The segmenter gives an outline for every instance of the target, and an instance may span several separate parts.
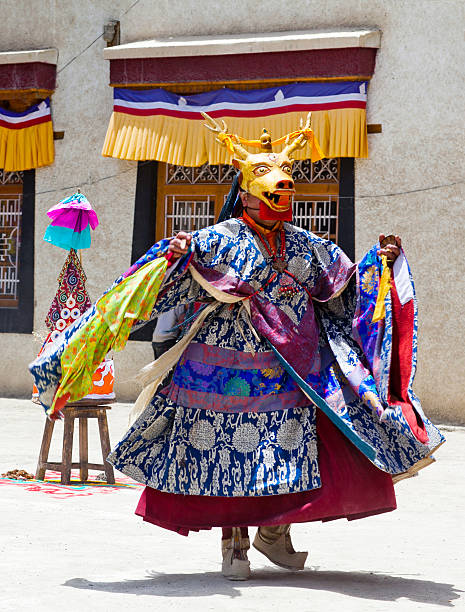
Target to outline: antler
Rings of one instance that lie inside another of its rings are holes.
[[[222,125],[206,113],[201,111],[202,116],[208,121],[204,125],[205,127],[216,134],[216,141],[227,148],[241,159],[246,159],[249,154],[246,149],[236,142],[233,135],[227,133],[227,125],[223,119],[221,119]]]
[[[207,114],[201,111],[201,115],[208,121],[203,125],[209,130],[219,134],[222,133],[227,134],[227,125],[225,121],[221,118],[222,126],[214,119]]]
[[[309,112],[307,116],[305,126],[303,123],[303,118],[300,119],[300,126],[299,130],[300,134],[289,144],[289,135],[286,141],[285,146],[283,150],[282,149],[282,154],[286,155],[290,158],[292,153],[296,150],[304,147],[309,137],[308,133],[311,129],[311,112]]]

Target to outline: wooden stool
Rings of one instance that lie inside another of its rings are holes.
[[[71,480],[71,468],[80,468],[80,482],[87,482],[89,469],[104,470],[107,484],[115,484],[113,468],[106,460],[111,450],[106,412],[111,407],[102,405],[92,406],[82,404],[78,406],[67,406],[64,410],[64,429],[62,453],[62,462],[49,462],[48,457],[55,421],[46,418],[44,431],[35,478],[44,481],[46,469],[61,471],[61,484],[69,485]],[[102,464],[88,463],[88,418],[97,418],[98,422],[103,462]],[[79,463],[72,463],[74,424],[74,418],[79,418]]]

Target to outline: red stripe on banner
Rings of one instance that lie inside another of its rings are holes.
[[[346,101],[344,102],[337,102],[314,104],[296,104],[278,108],[253,110],[249,111],[237,109],[226,109],[208,112],[209,116],[214,117],[262,117],[293,112],[304,112],[345,108],[366,108],[366,102],[362,101]],[[204,120],[200,112],[189,112],[166,109],[148,109],[130,108],[114,104],[114,112],[119,112],[130,115],[143,116],[155,116],[159,115],[194,120]]]
[[[29,120],[23,121],[19,123],[10,123],[3,120],[0,115],[0,127],[4,127],[10,129],[21,129],[29,127],[35,125],[47,122],[51,122],[51,115],[49,114],[44,116]]]

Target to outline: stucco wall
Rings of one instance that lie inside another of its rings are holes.
[[[102,158],[100,152],[113,102],[108,82],[108,63],[101,58],[104,41],[100,39],[66,68],[66,63],[97,37],[107,19],[121,19],[121,43],[161,36],[372,26],[382,29],[383,37],[369,94],[368,121],[383,124],[383,133],[370,136],[370,159],[356,162],[356,245],[358,257],[375,241],[379,231],[401,233],[413,269],[420,305],[419,368],[415,387],[429,413],[438,420],[465,422],[462,375],[465,359],[461,347],[463,328],[460,315],[465,283],[461,270],[462,219],[464,183],[426,191],[421,190],[462,180],[462,162],[464,97],[461,70],[465,62],[463,40],[463,0],[298,0],[284,4],[275,0],[255,1],[252,12],[250,1],[238,0],[234,3],[205,0],[142,0],[125,13],[134,0],[65,2],[41,0],[2,0],[1,50],[55,47],[59,49],[58,86],[52,102],[55,130],[65,130],[65,140],[56,142],[56,164],[36,172],[36,291],[35,329],[41,331],[65,253],[43,242],[47,209],[79,185],[95,207],[102,222],[83,261],[88,277],[88,288],[94,299],[130,263],[136,164]],[[0,373],[0,395],[28,395],[31,381],[24,367],[39,347],[27,336],[0,334],[0,350],[8,361]],[[133,398],[137,388],[129,379],[151,356],[150,344],[133,342],[117,358],[118,378],[117,391],[121,399]]]

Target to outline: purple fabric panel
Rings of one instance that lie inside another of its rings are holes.
[[[312,371],[314,362],[317,357],[318,341],[319,333],[312,303],[309,302],[306,312],[297,328],[285,313],[275,305],[270,302],[262,300],[255,296],[250,299],[251,307],[252,322],[257,332],[269,340],[272,344],[300,375],[304,379]]]
[[[255,292],[254,288],[248,283],[245,282],[235,276],[225,275],[213,269],[204,267],[195,262],[190,263],[202,276],[206,280],[210,283],[217,289],[225,292],[231,295],[238,296],[250,296]]]
[[[356,271],[357,265],[352,263],[342,252],[340,257],[319,276],[315,284],[311,290],[311,296],[322,303],[330,299],[342,289]]]
[[[318,357],[318,342],[319,332],[315,317],[313,306],[310,302],[300,324],[296,327],[292,321],[278,306],[255,295],[255,289],[248,284],[235,277],[223,275],[215,271],[196,264],[196,268],[209,283],[229,294],[243,296],[251,296],[250,301],[252,322],[257,332],[270,341],[273,345],[304,379],[313,369],[314,362]]]
[[[223,412],[229,412],[233,413],[244,412],[263,412],[279,410],[305,406],[309,404],[309,400],[305,397],[301,391],[297,390],[279,394],[271,394],[258,397],[242,396],[227,396],[218,394],[201,392],[182,388],[173,383],[167,393],[168,397],[177,404],[185,407]]]
[[[200,343],[193,343],[188,346],[183,356],[183,359],[188,359],[209,365],[240,369],[243,370],[253,369],[276,368],[279,364],[273,352],[256,353],[255,356],[251,354],[204,344]]]

